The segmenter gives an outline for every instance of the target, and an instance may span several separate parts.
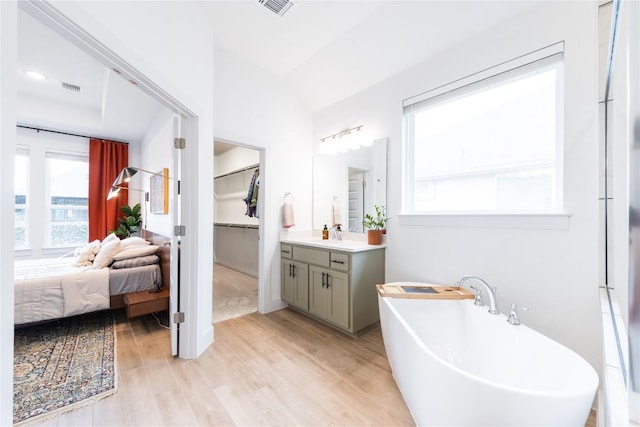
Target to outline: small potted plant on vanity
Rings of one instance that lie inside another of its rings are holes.
[[[387,218],[384,206],[374,205],[375,212],[375,216],[369,214],[365,214],[363,222],[363,226],[368,229],[367,238],[369,245],[378,245],[382,244],[382,237],[386,230],[385,227],[389,218]]]

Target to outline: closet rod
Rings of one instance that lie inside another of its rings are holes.
[[[231,228],[255,229],[258,229],[259,227],[258,225],[250,224],[244,224],[224,223],[214,223],[214,226],[226,227]]]
[[[53,133],[65,135],[85,138],[90,139],[106,139],[93,136],[89,136],[60,131],[45,129],[33,127],[22,125],[15,125],[19,128],[34,130],[38,132],[40,132],[40,131]],[[107,139],[114,142],[124,143],[125,144],[129,144],[128,142],[120,141],[112,139]]]
[[[259,167],[259,163],[256,164],[227,173],[219,175],[213,178],[215,179],[231,175],[244,172],[251,169],[257,168]]]

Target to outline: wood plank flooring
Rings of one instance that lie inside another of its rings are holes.
[[[127,321],[122,312],[117,313],[118,392],[97,402],[35,425],[58,426],[104,426],[243,425],[413,425],[412,419],[390,373],[379,328],[356,340],[288,309],[265,315],[255,314],[216,323],[214,344],[198,359],[187,360],[170,357],[169,332],[160,327],[151,315]]]
[[[411,416],[390,373],[379,328],[358,339],[351,338],[286,308],[267,315],[255,313],[215,324],[216,341],[199,359],[187,360],[170,357],[169,333],[150,315],[127,321],[123,310],[116,311],[117,329],[118,391],[113,395],[55,418],[31,424],[38,426],[218,426],[296,425],[305,426],[330,425],[380,425],[391,426],[414,425]],[[585,426],[594,427],[598,424],[593,410]]]

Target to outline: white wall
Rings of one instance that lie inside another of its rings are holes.
[[[509,22],[463,43],[384,82],[319,112],[314,115],[314,141],[350,123],[362,123],[376,137],[389,136],[388,213],[392,218],[388,228],[388,244],[386,261],[387,281],[406,280],[430,281],[443,284],[452,284],[464,274],[476,274],[498,288],[498,298],[501,310],[507,311],[511,303],[526,305],[530,311],[520,314],[523,322],[567,346],[585,357],[597,370],[600,366],[600,327],[598,295],[598,175],[596,53],[596,4],[591,2],[548,2]],[[504,228],[499,226],[474,226],[461,219],[456,226],[436,225],[401,225],[403,173],[402,118],[402,100],[510,59],[563,40],[565,44],[565,120],[564,161],[565,209],[571,215],[567,229]]]
[[[143,169],[159,173],[163,168],[168,168],[170,177],[176,172],[172,170],[172,157],[174,125],[174,114],[168,110],[163,110],[155,119],[139,146],[140,158],[138,163],[129,162],[133,166],[138,165]],[[172,233],[172,221],[173,215],[172,208],[173,192],[169,191],[169,214],[150,213],[150,201],[144,201],[144,193],[132,192],[130,197],[135,196],[144,208],[144,225],[147,230],[169,237]],[[138,173],[132,179],[130,184],[131,188],[138,188],[150,192],[150,173]],[[174,184],[173,180],[170,185]]]
[[[295,229],[310,230],[311,223],[312,115],[284,80],[220,50],[215,50],[215,133],[216,140],[236,143],[264,150],[261,161],[261,190],[264,198],[261,233],[262,255],[264,262],[260,267],[262,291],[260,305],[260,312],[269,312],[285,306],[280,297],[280,267],[279,235],[282,225],[281,206],[286,192],[293,193],[296,224]]]

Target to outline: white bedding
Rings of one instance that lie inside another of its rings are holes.
[[[14,320],[15,324],[20,324],[64,317],[109,308],[110,304],[109,291],[109,268],[94,269],[90,267],[75,267],[75,258],[55,258],[53,259],[26,260],[16,261],[14,267],[15,289],[15,309]]]

